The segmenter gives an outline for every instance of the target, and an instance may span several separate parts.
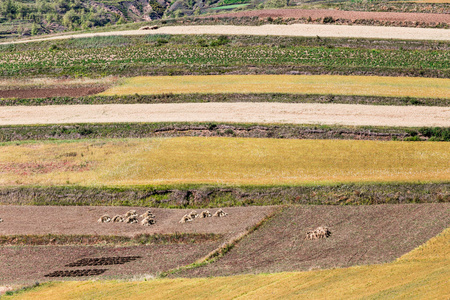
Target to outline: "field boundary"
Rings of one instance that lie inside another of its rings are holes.
[[[430,127],[411,128],[397,127],[347,126],[339,126],[283,124],[250,124],[228,123],[195,123],[176,122],[172,123],[160,122],[162,123],[104,123],[96,124],[88,123],[84,124],[24,125],[0,126],[0,144],[11,142],[46,140],[73,140],[107,138],[137,138],[201,136],[216,137],[239,137],[289,139],[336,139],[359,140],[374,140],[423,141],[450,141],[450,128]]]
[[[163,278],[167,277],[170,275],[176,274],[183,271],[192,269],[212,263],[217,261],[224,256],[232,249],[243,239],[252,233],[257,230],[271,219],[278,214],[282,212],[283,208],[279,208],[274,211],[268,215],[256,224],[252,226],[245,231],[232,238],[228,241],[224,243],[204,257],[191,264],[173,269],[166,272],[161,273],[158,277]]]
[[[322,94],[295,94],[273,93],[216,93],[212,94],[194,93],[190,94],[165,94],[143,95],[136,94],[132,95],[102,96],[94,95],[90,96],[68,97],[25,98],[0,98],[0,106],[31,106],[56,105],[105,104],[147,104],[170,103],[195,103],[224,102],[232,103],[241,102],[267,102],[290,103],[328,103],[351,104],[384,105],[409,106],[440,106],[445,107],[450,106],[450,98],[429,98],[407,97],[370,96],[348,95]],[[0,96],[2,92],[0,89]]]
[[[385,204],[450,202],[450,181],[441,183],[396,183],[352,184],[289,186],[246,186],[234,187],[206,185],[193,185],[157,187],[152,186],[134,187],[91,187],[69,186],[35,187],[6,187],[0,188],[0,205],[53,205],[78,206],[82,205],[101,206],[142,206],[164,208],[195,208],[232,207],[254,205],[260,206],[271,205],[302,204],[327,205],[364,205]]]

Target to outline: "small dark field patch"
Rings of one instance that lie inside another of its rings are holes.
[[[85,258],[78,260],[77,261],[66,265],[66,267],[79,267],[90,266],[109,265],[124,264],[137,259],[141,258],[141,256],[128,256],[122,257],[118,256],[116,257],[111,257],[89,258]]]
[[[94,276],[99,275],[104,273],[108,269],[85,269],[83,270],[79,270],[59,271],[55,271],[51,273],[44,275],[44,277],[75,277],[90,276]]]

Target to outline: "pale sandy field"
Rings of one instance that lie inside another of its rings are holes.
[[[251,26],[215,25],[181,26],[172,26],[162,27],[156,30],[139,30],[121,31],[63,35],[38,39],[21,40],[12,42],[5,42],[0,44],[25,43],[35,41],[55,40],[75,38],[82,38],[102,36],[120,36],[137,35],[160,34],[215,34],[219,35],[223,34],[230,35],[273,35],[277,36],[334,37],[369,38],[388,39],[417,40],[441,40],[446,41],[450,40],[450,30],[446,29],[422,28],[398,27],[362,26],[333,25],[317,24],[293,24],[291,25],[273,25]]]
[[[34,107],[30,106],[0,107],[0,125],[39,124],[84,123],[133,122],[229,122],[252,123],[281,123],[304,124],[325,124],[387,126],[403,126],[408,127],[433,126],[446,127],[450,126],[450,107],[387,106],[358,105],[342,104],[266,103],[178,103],[176,104],[124,104],[102,105],[58,105]]]

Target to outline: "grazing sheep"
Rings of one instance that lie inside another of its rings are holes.
[[[97,222],[100,223],[108,223],[112,220],[111,219],[108,215],[104,215],[100,218],[99,218]]]
[[[4,222],[3,221],[2,217],[1,219],[0,217],[0,223]]]
[[[144,218],[141,222],[141,225],[146,226],[150,226],[156,223],[156,222],[153,218],[149,217]]]
[[[210,212],[206,210],[207,211],[202,211],[199,217],[202,218],[212,217],[212,214]]]
[[[198,214],[196,211],[191,211],[189,214],[192,219],[194,219],[200,216]]]
[[[185,214],[179,222],[180,223],[184,223],[193,221],[193,218],[189,215],[191,214],[186,214],[186,216]]]
[[[153,218],[155,218],[155,215],[152,214],[150,210],[148,210],[148,211],[141,215],[140,214],[140,218],[144,218],[144,219],[148,217]]]
[[[331,231],[325,226],[321,226],[315,229],[316,230],[309,231],[306,233],[306,237],[305,238],[309,240],[313,240],[323,238],[327,238],[331,236]]]
[[[216,211],[213,216],[216,217],[224,217],[228,215],[229,214],[225,213],[222,209],[218,209],[220,210]]]
[[[154,30],[160,28],[156,25],[152,25],[154,26],[144,26],[138,29],[141,30]]]
[[[129,210],[124,216],[124,218],[135,216],[137,217],[137,213],[136,210]]]
[[[123,216],[119,215],[117,215],[112,218],[112,222],[116,223],[117,222],[124,222],[124,220]]]
[[[125,220],[125,223],[133,224],[134,223],[138,223],[138,220],[136,215],[130,215],[132,216],[128,216]]]

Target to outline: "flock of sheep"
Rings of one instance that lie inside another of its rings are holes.
[[[98,219],[98,223],[117,223],[122,222],[131,224],[139,222],[137,213],[135,210],[129,210],[126,214],[122,215],[117,215],[111,218],[109,215],[104,215]],[[183,216],[179,223],[183,223],[190,222],[197,218],[220,217],[224,217],[228,215],[222,209],[218,209],[213,215],[208,210],[203,211],[199,214],[195,211],[191,211],[190,213]],[[150,226],[156,223],[155,215],[149,210],[143,214],[138,217],[143,218],[140,223],[144,226]]]
[[[314,240],[322,238],[329,238],[327,237],[331,236],[331,231],[325,226],[320,226],[314,230],[308,231],[306,234],[306,239],[309,240]]]
[[[228,215],[229,214],[225,213],[222,209],[220,209],[213,214],[212,214],[208,211],[207,210],[203,211],[199,214],[195,211],[191,211],[189,214],[185,214],[179,222],[179,223],[183,223],[190,222],[197,218],[219,217],[224,217]]]
[[[139,222],[137,213],[135,210],[131,210],[126,213],[127,214],[121,215],[117,215],[113,217],[112,218],[107,215],[103,215],[98,221],[100,223],[118,223],[122,222],[131,224]],[[148,211],[141,215],[139,217],[142,218],[141,223],[141,225],[145,226],[149,226],[155,224],[156,222],[155,217],[156,216],[152,214],[150,210],[148,210]]]

